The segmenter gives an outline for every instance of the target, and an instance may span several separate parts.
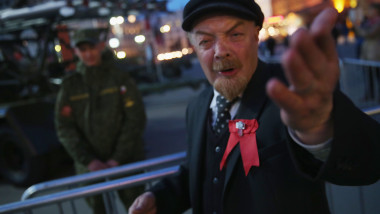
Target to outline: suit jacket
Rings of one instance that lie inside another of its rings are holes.
[[[241,159],[239,146],[235,147],[227,159],[226,176],[223,192],[223,210],[225,214],[247,213],[274,214],[280,213],[305,214],[320,214],[329,213],[324,184],[325,180],[336,184],[349,185],[361,185],[376,182],[380,176],[379,144],[380,140],[380,125],[359,110],[340,92],[336,91],[334,95],[334,107],[332,116],[334,121],[334,135],[330,154],[326,162],[318,161],[309,153],[294,143],[288,135],[287,129],[281,121],[279,109],[267,96],[265,90],[266,82],[273,77],[284,79],[280,66],[269,66],[259,61],[258,67],[254,74],[243,95],[236,119],[257,119],[259,124],[256,134],[259,153],[260,166],[251,168],[249,174],[245,176]],[[155,195],[159,213],[180,213],[192,206],[194,214],[202,213],[202,192],[201,188],[205,151],[205,136],[208,110],[214,92],[211,87],[202,92],[197,99],[190,103],[187,112],[188,149],[187,154],[187,162],[176,176],[162,181],[152,189]],[[249,192],[249,197],[241,194]]]

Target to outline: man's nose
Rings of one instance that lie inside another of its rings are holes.
[[[89,57],[91,54],[92,53],[88,50],[85,50],[83,53],[84,56]]]
[[[221,40],[218,40],[215,44],[215,52],[214,57],[217,59],[223,59],[230,56],[230,52],[228,46],[228,45],[225,41]]]

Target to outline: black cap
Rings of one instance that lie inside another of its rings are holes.
[[[253,0],[190,0],[186,5],[183,12],[183,19],[182,28],[186,31],[191,31],[195,21],[208,14],[217,13],[221,13],[225,14],[232,15],[246,19],[255,21],[256,25],[262,27],[264,19],[264,15],[261,10],[260,6]]]
[[[74,46],[76,46],[76,48],[79,44],[84,43],[97,44],[99,41],[99,31],[96,29],[82,29],[75,31],[75,32],[72,39],[73,41]]]

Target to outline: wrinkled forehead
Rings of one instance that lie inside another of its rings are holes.
[[[224,29],[228,29],[233,27],[237,25],[245,25],[254,27],[257,24],[252,20],[250,20],[239,17],[232,15],[228,15],[220,13],[214,13],[202,17],[197,20],[194,24],[192,28],[191,33],[195,33],[201,30],[204,31],[210,30],[218,28]]]

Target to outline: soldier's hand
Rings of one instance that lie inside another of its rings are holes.
[[[339,62],[334,39],[331,32],[335,24],[338,14],[335,9],[327,8],[317,16],[309,29],[299,29],[291,38],[290,47],[284,55],[282,62],[286,76],[290,84],[289,88],[277,80],[268,81],[267,88],[268,95],[278,104],[281,109],[281,117],[283,122],[294,130],[299,138],[306,144],[317,144],[323,142],[332,137],[333,133],[333,128],[331,114],[333,107],[333,92],[336,86],[339,76]]]
[[[87,167],[88,167],[88,170],[92,172],[93,171],[95,171],[109,168],[109,166],[105,163],[97,159],[92,160],[90,163],[89,163]]]
[[[154,194],[151,192],[146,192],[144,193],[135,199],[135,200],[129,209],[128,213],[131,214],[156,214],[156,202]]]
[[[114,167],[119,166],[119,162],[118,162],[115,160],[111,159],[107,161],[106,164],[110,167]]]

